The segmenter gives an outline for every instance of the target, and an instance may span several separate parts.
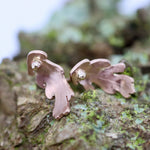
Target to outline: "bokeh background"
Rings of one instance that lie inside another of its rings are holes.
[[[1,44],[0,52],[1,50],[0,58],[0,62],[1,62],[3,58],[12,58],[19,53],[20,47],[18,37],[18,35],[20,31],[31,32],[37,32],[43,29],[50,19],[53,13],[63,7],[65,3],[68,0],[54,0],[56,1],[50,0],[38,0],[40,1],[32,0],[33,1],[25,0],[20,1],[18,0],[11,1],[7,0],[5,1],[0,1],[0,20],[1,24],[0,33],[0,46]]]
[[[12,58],[20,53],[20,51],[25,53],[30,50],[35,49],[41,49],[45,48],[43,42],[39,41],[38,42],[39,38],[47,36],[47,43],[49,43],[45,50],[53,51],[52,48],[56,49],[51,45],[54,45],[53,40],[58,43],[66,43],[70,42],[77,43],[92,43],[96,43],[104,41],[112,47],[116,46],[118,48],[122,49],[126,47],[126,45],[131,45],[131,41],[127,43],[126,39],[122,39],[126,36],[132,36],[127,34],[133,34],[134,30],[136,31],[137,25],[141,23],[140,16],[137,17],[137,10],[141,8],[148,8],[150,4],[150,0],[115,0],[109,1],[100,0],[102,1],[94,0],[92,3],[91,1],[79,0],[75,1],[71,0],[42,0],[37,1],[35,0],[29,1],[21,0],[23,1],[16,0],[12,1],[6,0],[0,2],[0,16],[1,20],[0,35],[0,63],[3,58]],[[127,30],[129,24],[132,31],[123,35],[123,30]],[[143,12],[144,17],[145,21],[148,21],[148,16],[149,12]],[[131,22],[132,24],[134,19],[135,27],[131,26]],[[98,3],[95,8],[94,3]],[[129,40],[133,40],[137,37],[132,37],[134,38]],[[100,57],[106,57],[104,54]],[[139,36],[146,36],[144,35],[136,35]],[[95,47],[99,47],[97,44]],[[148,32],[146,31],[140,31],[143,32]],[[53,32],[58,32],[56,34]],[[141,28],[145,26],[141,26]],[[118,32],[122,31],[122,33]]]

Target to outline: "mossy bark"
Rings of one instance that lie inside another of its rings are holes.
[[[25,61],[23,60],[17,63],[6,60],[0,65],[0,72],[4,72],[0,76],[1,85],[0,91],[1,95],[0,100],[2,109],[0,114],[1,128],[0,145],[1,149],[39,149],[66,150],[79,149],[84,150],[115,149],[119,148],[122,149],[148,149],[149,145],[150,129],[149,122],[150,114],[149,109],[150,105],[150,101],[141,96],[141,92],[136,95],[134,95],[129,99],[124,99],[120,94],[112,95],[108,95],[99,89],[82,93],[74,97],[71,102],[71,110],[70,114],[64,117],[59,120],[55,120],[52,116],[52,112],[54,105],[54,100],[47,100],[44,94],[44,91],[35,85],[35,79],[28,76],[26,69],[19,66],[25,66]]]

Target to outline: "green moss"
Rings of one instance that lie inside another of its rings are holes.
[[[42,143],[40,144],[44,143],[45,135],[46,134],[41,134],[37,136],[36,139],[36,143]]]
[[[82,122],[83,120],[82,125],[79,130],[83,132],[83,131],[87,133],[88,133],[88,131],[92,129],[93,130],[97,133],[104,132],[107,127],[109,126],[109,122],[107,120],[105,115],[103,114],[100,115],[96,113],[98,112],[93,110],[89,111],[89,110],[85,112],[82,113],[84,114],[81,114],[82,119],[81,120]]]
[[[87,116],[88,119],[90,120],[94,118],[96,116],[95,111],[90,111]]]
[[[85,133],[84,135],[84,132],[82,136],[80,136],[80,139],[83,139],[85,142],[90,144],[91,145],[95,145],[97,139],[96,132],[95,132],[92,130],[90,130],[89,134]]]
[[[121,104],[122,105],[126,104],[126,99],[124,98],[118,98],[118,102],[119,100]]]
[[[97,98],[97,95],[96,90],[91,90],[93,91],[88,91],[83,93],[81,97],[82,100],[87,100],[85,101],[89,100],[93,100]]]
[[[31,141],[33,144],[43,144],[45,141],[45,135],[48,131],[49,130],[49,126],[48,126],[42,131],[44,132],[41,132],[37,135],[32,138]]]
[[[78,104],[72,107],[80,114],[80,117],[76,117],[75,115],[71,114],[66,118],[68,118],[69,116],[69,121],[71,121],[71,119],[75,119],[80,124],[79,132],[85,132],[86,134],[90,132],[92,130],[93,133],[97,133],[104,132],[104,131],[109,125],[109,123],[106,116],[107,116],[106,113],[101,110],[98,109],[97,104],[97,99],[100,104],[101,102],[99,100],[99,93],[95,90],[92,91],[88,91],[83,93],[81,97],[81,100],[82,104]],[[87,135],[83,135],[83,139],[87,137]],[[88,140],[87,138],[86,140]],[[87,104],[84,104],[85,103]],[[92,139],[91,140],[92,142]]]
[[[92,133],[88,139],[91,144],[95,144],[92,142],[96,141],[97,138],[96,133],[93,133],[93,135]]]
[[[70,146],[72,147],[73,145],[73,148],[76,141],[74,138],[70,138],[72,139],[67,139],[63,141],[63,145],[61,149],[63,149],[63,147],[69,147],[67,146],[71,147]]]
[[[71,113],[67,116],[66,121],[67,119],[67,123],[71,123],[78,122],[82,119],[78,117],[77,117],[75,114]]]
[[[126,122],[124,121],[129,120],[131,120],[129,121],[133,120],[133,117],[130,110],[126,110],[121,113],[121,117],[122,121]]]
[[[101,129],[104,130],[109,126],[109,122],[107,118],[106,119],[106,115],[101,115],[103,116],[99,116],[99,120],[97,120],[97,126],[100,127],[101,126]],[[102,124],[102,126],[100,125]]]
[[[128,66],[127,66],[124,71],[123,74],[126,75],[133,77],[133,71],[132,67]]]
[[[124,97],[118,92],[117,92],[114,94],[117,99],[124,99]]]
[[[127,147],[128,147],[134,150],[134,149],[143,150],[143,148],[142,144],[146,142],[143,138],[139,137],[139,132],[136,132],[135,135],[135,137],[132,137],[129,143],[127,143]]]

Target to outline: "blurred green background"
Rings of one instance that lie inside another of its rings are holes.
[[[117,63],[120,59],[127,59],[136,62],[136,65],[148,65],[150,57],[150,7],[147,6],[147,8],[137,10],[136,14],[128,16],[122,15],[117,10],[119,0],[78,0],[72,0],[64,4],[66,5],[56,12],[54,14],[51,18],[48,23],[41,31],[28,33],[21,31],[18,36],[20,44],[20,54],[14,58],[16,60],[25,57],[29,51],[36,49],[40,49],[47,52],[50,60],[56,63],[64,63],[71,67],[76,63],[81,60],[85,58],[93,59],[98,58],[107,58],[111,59],[113,63]]]

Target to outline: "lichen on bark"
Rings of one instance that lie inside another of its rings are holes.
[[[16,66],[15,62],[9,61],[9,63],[6,61],[1,64],[0,71],[4,73],[0,77],[1,83],[1,87],[5,86],[7,91],[3,91],[4,89],[0,87],[0,92],[4,92],[1,96],[1,104],[5,102],[8,108],[6,96],[3,94],[9,93],[15,96],[8,100],[12,101],[11,108],[16,111],[9,110],[11,115],[3,111],[0,116],[9,119],[9,127],[4,121],[4,125],[1,124],[2,129],[6,129],[1,131],[1,140],[0,138],[1,148],[7,149],[14,148],[23,149],[27,148],[47,149],[60,149],[64,150],[79,149],[89,149],[97,150],[100,148],[108,149],[113,148],[113,149],[118,148],[122,149],[129,148],[143,148],[148,142],[148,138],[150,129],[148,125],[149,119],[149,108],[150,104],[149,101],[143,99],[144,104],[139,100],[141,95],[135,96],[134,95],[128,100],[124,98],[119,94],[111,95],[105,93],[99,89],[88,91],[75,96],[75,97],[71,102],[71,111],[69,115],[64,117],[60,120],[56,120],[52,117],[52,113],[54,100],[47,100],[44,94],[44,91],[36,86],[34,82],[34,78],[27,76],[27,72],[21,71],[19,67],[23,65],[24,61],[20,61],[18,67],[14,67]],[[7,68],[9,68],[9,74],[7,69]],[[4,97],[5,101],[2,101]]]

